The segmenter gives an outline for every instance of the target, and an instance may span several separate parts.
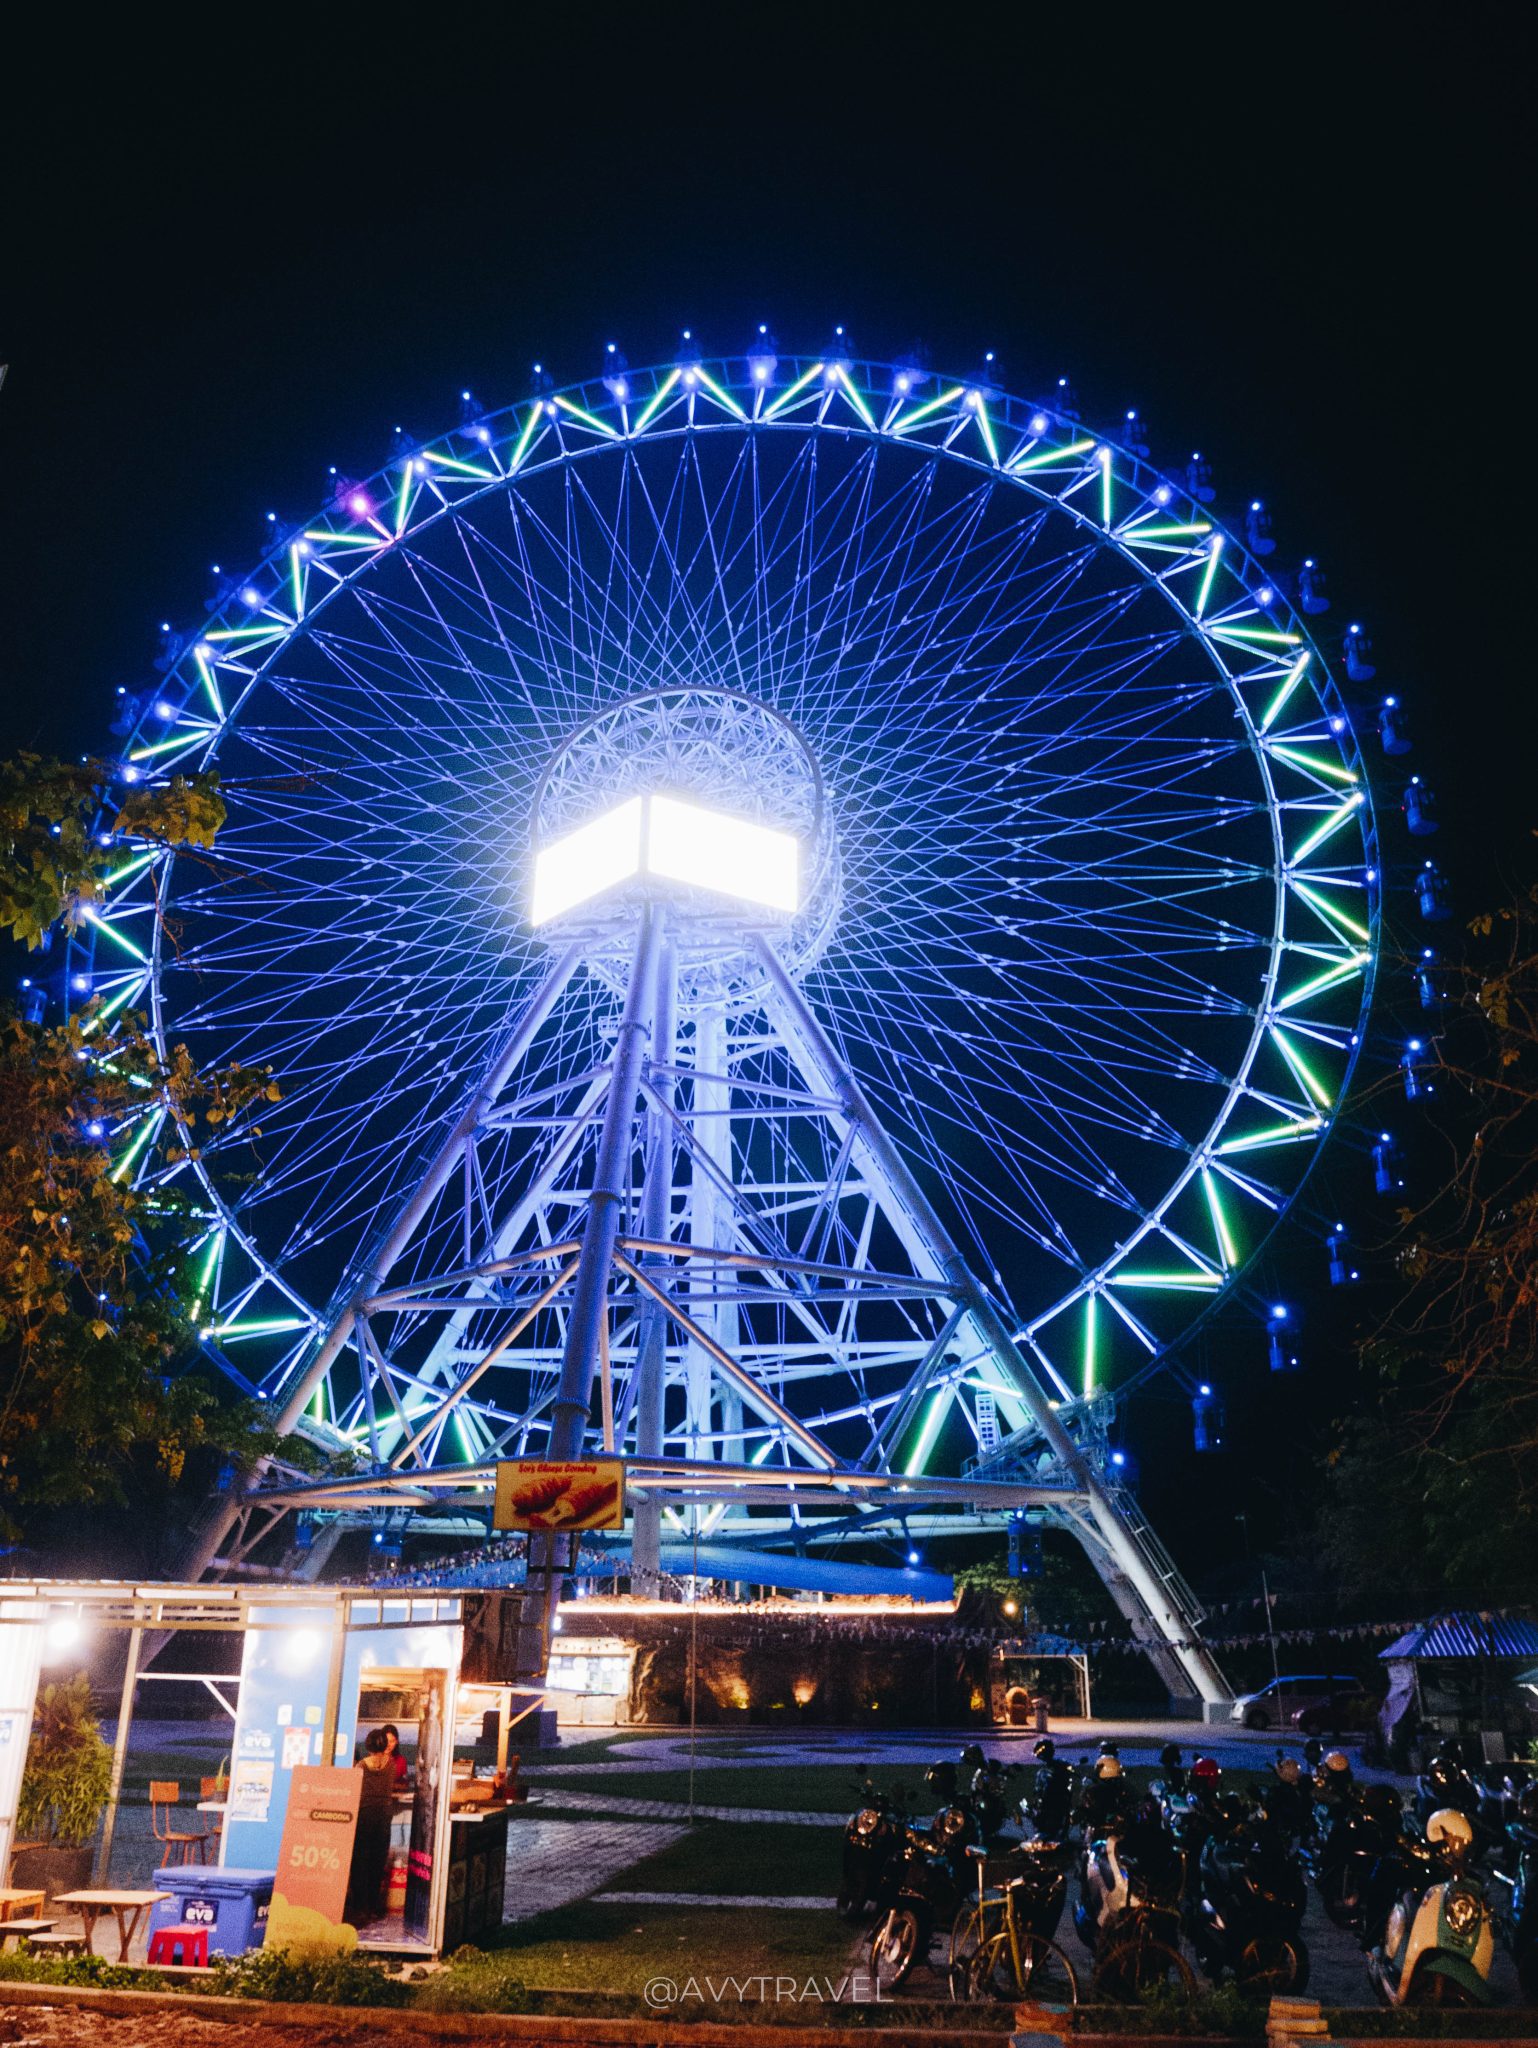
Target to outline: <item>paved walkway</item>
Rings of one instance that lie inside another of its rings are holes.
[[[613,1876],[678,1840],[688,1829],[680,1825],[640,1825],[627,1821],[555,1821],[522,1815],[509,1830],[504,1924],[513,1924],[587,1897]]]
[[[838,1903],[833,1897],[749,1895],[711,1895],[698,1893],[609,1890],[595,1894],[591,1903],[620,1903],[649,1906],[664,1905],[682,1905],[705,1908],[748,1908],[782,1910],[835,1911]]]
[[[612,1759],[563,1761],[559,1750],[542,1750],[524,1758],[521,1775],[534,1782],[549,1772],[598,1778],[616,1773],[687,1769],[692,1752],[696,1765],[713,1770],[763,1770],[786,1766],[927,1762],[939,1755],[954,1755],[966,1741],[976,1741],[990,1757],[1031,1765],[1035,1730],[941,1727],[897,1732],[821,1727],[802,1730],[701,1730],[692,1745],[687,1731],[635,1735],[624,1729],[571,1728],[564,1732],[561,1746],[582,1747],[606,1736],[618,1737]],[[1209,1726],[1188,1719],[1153,1722],[1058,1720],[1051,1729],[1059,1754],[1072,1763],[1093,1757],[1101,1740],[1116,1739],[1127,1764],[1154,1764],[1166,1743],[1176,1742],[1189,1756],[1211,1755],[1226,1769],[1265,1770],[1280,1745],[1302,1758],[1302,1740],[1292,1731],[1253,1731],[1227,1723]],[[1358,1735],[1343,1740],[1359,1779],[1411,1783],[1361,1763]]]
[[[646,1799],[573,1790],[553,1783],[540,1792],[541,1800],[562,1808],[618,1815],[627,1820],[687,1820],[691,1817],[743,1822],[774,1822],[820,1827],[845,1826],[848,1813],[723,1806],[698,1803],[691,1809],[687,1802]]]

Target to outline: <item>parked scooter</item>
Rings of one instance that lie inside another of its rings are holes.
[[[1080,1896],[1073,1913],[1079,1940],[1096,1956],[1096,1984],[1101,1996],[1133,2000],[1173,1975],[1183,1986],[1190,1987],[1191,1974],[1179,1951],[1183,1859],[1157,1802],[1150,1797],[1099,1834],[1087,1830],[1080,1872]]]
[[[964,1894],[973,1887],[965,1853],[969,1846],[982,1846],[976,1816],[956,1795],[956,1769],[947,1761],[932,1766],[925,1779],[942,1800],[928,1829],[906,1826],[901,1852],[887,1863],[877,1904],[880,1914],[870,1945],[871,1974],[883,1991],[901,1985],[917,1965],[927,1961],[935,1932],[950,1930]]]
[[[1308,1982],[1310,1958],[1300,1930],[1306,1906],[1306,1882],[1290,1836],[1263,1814],[1245,1811],[1242,1802],[1227,1794],[1229,1811],[1208,1837],[1186,1917],[1190,1938],[1208,1976],[1215,1979],[1227,1971],[1246,1987],[1282,1993],[1302,1993]]]
[[[887,1867],[904,1844],[906,1820],[905,1800],[901,1787],[889,1795],[877,1790],[864,1764],[856,1767],[860,1804],[846,1824],[837,1910],[844,1919],[859,1920],[868,1905],[880,1896]]]
[[[1524,2004],[1538,2005],[1538,1782],[1526,1782],[1518,1796],[1516,1817],[1508,1821],[1493,1857],[1488,1885],[1499,1932],[1514,1961]]]
[[[1379,1994],[1388,2004],[1489,2004],[1493,1998],[1488,1979],[1494,1952],[1493,1917],[1480,1885],[1466,1871],[1474,1833],[1468,1817],[1455,1807],[1435,1811],[1426,1823],[1426,1843],[1418,1858],[1420,1869],[1390,1911],[1382,1941],[1368,1952],[1368,1969]]]

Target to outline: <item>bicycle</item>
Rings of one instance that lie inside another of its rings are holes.
[[[1064,1883],[1061,1872],[1046,1873],[1039,1862],[1023,1864],[1020,1855],[991,1856],[976,1847],[967,1851],[976,1864],[977,1900],[962,1907],[953,1923],[949,1962],[949,1983],[953,2000],[1024,1998],[1071,2007],[1078,2003],[1078,1977],[1071,1960],[1055,1941],[1038,1930],[1048,1917],[1054,1926],[1061,1911]]]

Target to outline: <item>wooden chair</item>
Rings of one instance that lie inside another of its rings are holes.
[[[219,1776],[200,1778],[200,1800],[212,1800],[228,1796],[228,1782],[221,1783]],[[209,1837],[212,1857],[217,1862],[220,1846],[224,1817],[221,1813],[209,1816],[211,1827]]]
[[[166,1867],[175,1861],[185,1866],[193,1861],[204,1862],[209,1835],[203,1830],[183,1831],[172,1827],[173,1809],[179,1804],[180,1786],[178,1781],[151,1781],[149,1788],[153,1837],[165,1846],[160,1867]]]

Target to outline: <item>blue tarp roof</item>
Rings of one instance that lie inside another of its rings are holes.
[[[1407,1632],[1379,1653],[1380,1660],[1405,1660],[1495,1658],[1530,1658],[1538,1656],[1538,1624],[1516,1617],[1467,1611],[1437,1615]]]
[[[836,1595],[897,1595],[930,1602],[950,1602],[956,1595],[952,1576],[924,1568],[898,1568],[837,1561],[821,1557],[802,1557],[790,1552],[749,1551],[724,1543],[664,1543],[659,1547],[662,1570],[675,1576],[699,1575],[795,1590],[814,1590]],[[604,1547],[605,1563],[629,1562],[629,1541],[619,1541]]]

